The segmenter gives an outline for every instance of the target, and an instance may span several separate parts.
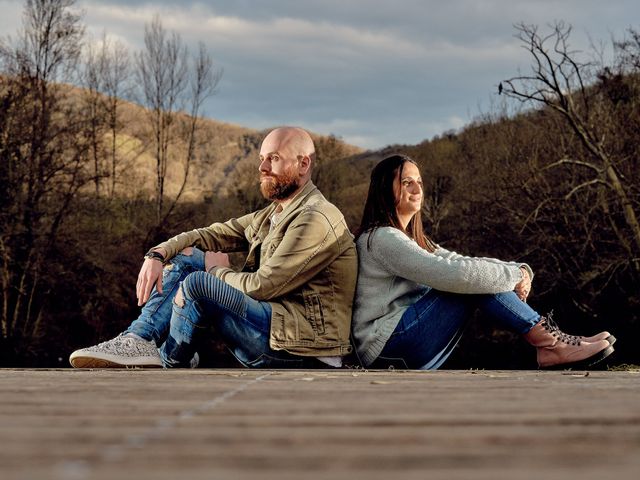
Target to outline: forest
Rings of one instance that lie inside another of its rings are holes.
[[[89,43],[74,0],[26,0],[22,28],[15,39],[0,39],[0,367],[66,367],[70,351],[118,335],[137,315],[135,284],[144,253],[153,245],[180,232],[240,215],[265,205],[258,189],[257,157],[263,132],[203,118],[202,103],[213,94],[223,73],[202,44],[192,51],[175,32],[167,31],[157,16],[146,25],[144,49],[132,52],[114,40]],[[522,23],[515,27],[520,43],[529,53],[530,69],[496,81],[498,103],[465,127],[413,145],[392,145],[378,151],[363,151],[332,136],[315,136],[318,163],[313,181],[344,213],[352,231],[357,229],[373,164],[391,153],[405,153],[419,162],[425,186],[424,218],[428,234],[438,243],[460,253],[522,261],[531,265],[535,273],[530,303],[540,312],[551,312],[566,332],[580,334],[607,329],[619,339],[605,369],[640,363],[633,340],[640,338],[640,185],[638,148],[640,141],[640,30],[629,29],[610,45],[614,54],[608,61],[595,46],[588,53],[571,50],[571,26],[558,21],[544,28]],[[520,339],[477,316],[447,366],[451,368],[536,368],[532,352]],[[210,348],[200,354],[202,366],[236,366],[212,331]]]

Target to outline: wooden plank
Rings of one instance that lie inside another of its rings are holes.
[[[185,371],[151,370],[0,370],[0,475],[3,480],[51,478],[69,479],[276,478],[448,478],[575,478],[638,478],[640,470],[640,373],[631,372],[440,371],[434,372],[330,370],[306,371],[195,370]]]

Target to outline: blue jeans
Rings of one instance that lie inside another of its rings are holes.
[[[269,346],[271,307],[269,303],[255,300],[204,271],[204,252],[194,247],[192,255],[177,254],[163,270],[163,294],[158,293],[154,287],[150,298],[143,308],[140,316],[133,322],[127,331],[138,335],[147,340],[154,340],[159,347],[161,359],[166,367],[189,367],[191,360],[212,325],[235,357],[246,367],[295,368],[313,368],[321,365],[317,359],[293,355],[285,351],[274,351]],[[179,287],[183,289],[184,305],[180,307],[173,302]]]
[[[398,368],[421,369],[438,369],[450,355],[460,338],[475,309],[479,309],[505,328],[519,334],[527,333],[540,319],[540,315],[527,304],[520,300],[514,292],[477,295],[449,293],[431,289],[407,309],[379,356],[370,367],[387,369],[390,365]]]

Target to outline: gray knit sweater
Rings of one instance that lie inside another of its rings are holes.
[[[365,233],[357,239],[359,270],[353,317],[353,334],[358,355],[365,366],[370,365],[379,355],[406,309],[418,300],[431,288],[443,291],[465,294],[485,294],[512,291],[522,278],[521,266],[525,267],[533,278],[533,272],[526,264],[502,261],[497,259],[464,256],[440,247],[433,253],[426,251],[401,231],[392,227],[383,227],[375,230],[373,234]],[[370,249],[366,245],[371,234],[372,236]]]

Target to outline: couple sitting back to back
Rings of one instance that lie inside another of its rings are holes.
[[[211,327],[243,366],[258,368],[320,368],[341,367],[345,356],[351,352],[351,334],[359,363],[368,368],[438,369],[454,349],[475,309],[480,309],[506,329],[519,333],[536,349],[539,367],[589,367],[612,353],[615,338],[606,331],[592,337],[565,335],[551,319],[540,315],[526,303],[534,273],[527,264],[460,255],[442,248],[424,234],[420,213],[423,202],[423,183],[416,163],[407,156],[396,155],[386,158],[374,168],[362,220],[355,243],[341,212],[310,182],[316,153],[310,135],[301,128],[283,127],[271,131],[262,142],[259,159],[260,187],[263,196],[272,202],[268,207],[244,216],[179,234],[147,252],[135,288],[141,312],[128,329],[113,339],[72,353],[69,360],[75,368],[140,367],[197,367],[198,350]],[[230,268],[229,252],[243,252],[247,257],[241,272]]]

